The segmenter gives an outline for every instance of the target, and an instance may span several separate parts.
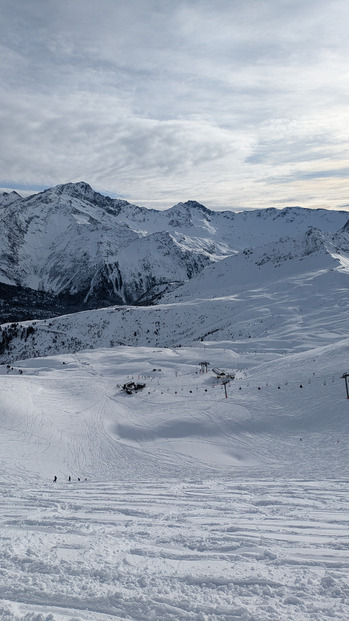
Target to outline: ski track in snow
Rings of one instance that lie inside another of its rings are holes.
[[[76,482],[28,489],[1,485],[1,536],[0,611],[3,619],[58,620],[128,619],[211,620],[239,621],[333,619],[344,621],[349,617],[348,548],[349,499],[347,486],[341,481],[251,481],[223,480],[100,483]]]

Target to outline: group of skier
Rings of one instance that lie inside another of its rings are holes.
[[[57,482],[57,479],[58,481],[56,474],[53,479],[53,482]],[[72,478],[69,474],[68,481],[69,482],[73,481],[72,480]],[[79,481],[82,479],[79,477],[77,477],[77,481]],[[87,481],[87,478],[85,478],[84,481]]]

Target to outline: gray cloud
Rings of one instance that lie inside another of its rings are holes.
[[[195,198],[211,207],[268,206],[290,196],[290,183],[298,204],[310,206],[345,204],[348,148],[347,71],[348,40],[345,31],[349,16],[349,7],[344,0],[325,1],[269,0],[259,3],[246,1],[166,0],[85,0],[1,0],[0,9],[2,66],[0,76],[2,150],[0,155],[1,185],[40,187],[84,179],[94,187],[141,203],[165,207],[185,198]],[[320,171],[339,170],[337,175],[319,175]],[[328,192],[328,183],[336,181],[336,192]]]
[[[339,178],[341,179],[349,177],[349,166],[345,168],[326,170],[316,170],[308,172],[298,170],[294,171],[288,175],[278,177],[278,176],[268,178],[268,182],[271,183],[280,184],[291,183],[296,180],[308,180],[328,178]]]

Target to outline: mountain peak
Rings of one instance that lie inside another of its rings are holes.
[[[22,198],[16,191],[12,191],[10,192],[3,192],[0,196],[0,205],[2,206],[6,206],[12,204],[13,202],[18,200]]]
[[[45,192],[53,192],[57,195],[62,196],[67,196],[70,198],[74,198],[82,200],[103,208],[111,213],[118,213],[122,207],[126,207],[130,205],[127,200],[119,199],[113,199],[96,191],[87,183],[83,181],[63,184],[58,185],[51,189]]]
[[[196,222],[197,218],[204,221],[210,221],[212,212],[203,205],[194,200],[190,200],[178,203],[166,211],[167,216],[170,217],[169,221],[169,225],[176,227],[183,226],[193,226],[193,218]]]
[[[199,210],[207,214],[211,213],[211,211],[202,204],[194,200],[189,200],[187,201],[178,203],[172,207],[169,211],[176,209],[187,210],[185,211],[192,210]]]
[[[80,182],[61,184],[54,187],[53,190],[58,194],[67,194],[73,197],[81,197],[86,198],[89,200],[93,199],[98,193],[93,190],[91,186],[87,183],[83,181]]]

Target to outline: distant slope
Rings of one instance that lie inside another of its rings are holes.
[[[233,349],[214,347],[187,349],[119,348],[25,361],[9,369],[0,366],[0,427],[1,471],[7,483],[20,479],[33,482],[37,479],[51,480],[57,474],[59,482],[67,482],[69,475],[96,481],[175,478],[182,481],[195,477],[231,476],[237,473],[261,477],[343,477],[348,471],[348,439],[349,423],[344,384],[341,375],[347,360],[348,342],[348,338],[320,348],[315,340],[314,347],[306,352],[272,355],[237,352]],[[236,379],[227,387],[228,397],[210,369],[213,365],[236,371]],[[132,378],[141,379],[146,385],[142,392],[129,396],[121,390],[122,383]],[[210,362],[209,372],[201,375],[199,364],[203,357]],[[280,335],[280,349],[285,335]]]
[[[177,288],[175,292],[163,296],[162,303],[168,303],[200,298],[216,298],[234,294],[242,290],[250,289],[255,286],[299,277],[308,279],[327,271],[337,271],[345,274],[349,273],[349,230],[345,227],[333,235],[324,233],[318,229],[311,227],[304,233],[297,237],[286,236],[274,242],[245,249],[241,252],[207,267],[204,271],[192,280]]]

